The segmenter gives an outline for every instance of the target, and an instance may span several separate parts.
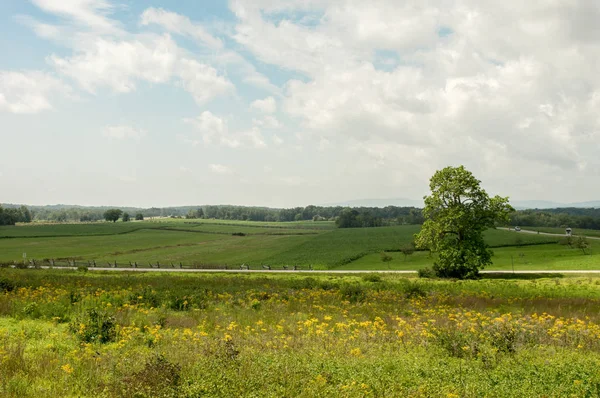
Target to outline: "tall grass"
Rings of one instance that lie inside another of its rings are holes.
[[[55,270],[0,270],[0,277],[10,289],[0,291],[0,395],[9,397],[52,396],[112,397],[283,396],[433,396],[595,396],[600,378],[600,296],[597,278],[566,278],[449,282],[400,278],[392,275],[343,276],[173,275],[123,275],[68,272]],[[535,374],[535,382],[523,383]]]

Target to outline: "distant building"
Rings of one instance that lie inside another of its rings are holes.
[[[565,230],[566,236],[572,236],[572,229],[570,228],[566,228]]]

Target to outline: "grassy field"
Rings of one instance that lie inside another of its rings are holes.
[[[410,225],[404,226],[356,229],[336,229],[330,222],[266,223],[240,222],[216,220],[182,220],[164,219],[140,222],[110,223],[27,225],[1,228],[0,251],[0,262],[20,261],[25,252],[28,259],[71,259],[83,261],[94,260],[99,264],[115,263],[126,265],[133,261],[147,267],[149,263],[182,263],[186,265],[237,266],[244,263],[254,267],[266,264],[277,267],[298,265],[305,268],[310,265],[317,269],[416,269],[431,265],[433,261],[426,252],[418,252],[406,258],[396,252],[412,240],[419,227]],[[594,267],[593,256],[580,256],[577,252],[556,244],[558,237],[530,234],[520,234],[503,230],[489,230],[486,234],[487,244],[496,248],[498,269],[506,269],[513,262],[520,265],[543,268],[544,261],[551,260],[554,268],[574,269],[582,261],[584,269]],[[390,252],[393,260],[385,264],[380,261],[380,252]]]
[[[409,279],[391,275],[275,275],[216,275],[112,274],[69,271],[0,269],[0,395],[4,397],[201,397],[330,397],[402,397],[534,397],[597,396],[600,392],[600,278],[568,278],[490,279],[455,282]]]

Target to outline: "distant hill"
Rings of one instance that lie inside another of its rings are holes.
[[[365,199],[351,200],[342,202],[322,204],[319,206],[329,206],[333,207],[337,206],[350,207],[377,207],[382,208],[387,206],[412,207],[423,208],[424,204],[422,200],[417,200],[402,198],[396,198],[382,199],[374,198],[372,199]],[[563,203],[551,201],[539,200],[527,200],[521,201],[518,200],[514,201],[510,201],[511,205],[518,210],[533,209],[546,209],[569,208],[600,208],[600,201],[593,201],[570,203]]]
[[[322,204],[319,206],[330,207],[340,206],[347,207],[376,207],[383,208],[387,206],[408,207],[412,207],[423,208],[424,204],[422,200],[415,200],[403,198],[390,198],[388,199],[364,199],[352,200],[343,202]]]
[[[577,202],[573,203],[561,203],[549,201],[537,200],[528,200],[526,201],[512,201],[510,202],[512,206],[519,210],[528,209],[545,209],[568,208],[600,208],[600,201]]]

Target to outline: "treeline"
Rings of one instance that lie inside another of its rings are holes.
[[[195,219],[203,218],[212,219],[275,222],[303,221],[307,220],[320,221],[335,221],[340,228],[367,227],[404,224],[422,224],[424,220],[420,208],[391,206],[383,207],[359,207],[351,208],[339,206],[329,207],[311,205],[307,206],[282,209],[274,208],[225,205],[206,205],[202,206],[156,207],[149,208],[119,207],[121,211],[139,219],[155,217],[169,217]],[[61,205],[41,206],[28,206],[5,204],[0,207],[0,225],[13,225],[17,222],[46,221],[57,222],[91,222],[105,220],[105,214],[111,207],[92,207]],[[544,209],[520,210],[511,214],[511,225],[527,227],[564,227],[594,229],[600,230],[600,209],[586,208],[558,208],[556,209]]]
[[[299,207],[284,209],[280,209],[234,206],[219,206],[203,206],[204,218],[276,222],[303,221],[309,220],[318,221],[324,221],[326,220],[335,221],[347,208],[339,206],[333,207],[327,207],[310,205],[305,207]],[[365,215],[365,219],[369,218],[381,220],[394,220],[395,223],[409,224],[420,223],[423,221],[420,210],[412,207],[406,207],[388,206],[383,208],[371,207],[362,207],[353,209],[360,214]]]
[[[28,223],[32,221],[32,214],[28,208],[24,206],[5,208],[0,204],[0,225],[14,225],[18,222]]]
[[[529,210],[517,211],[511,215],[511,224],[514,226],[537,227],[559,227],[564,228],[569,227],[573,228],[596,229],[600,229],[600,209],[562,208],[557,209]]]
[[[329,207],[311,205],[304,207],[297,207],[285,209],[227,205],[206,205],[204,206],[186,206],[159,208],[155,207],[149,208],[118,207],[122,212],[136,215],[141,214],[144,218],[159,217],[170,217],[194,219],[198,218],[271,222],[283,222],[308,220],[319,221],[336,221],[346,208],[341,206]],[[373,207],[364,207],[352,208],[356,213],[350,223],[342,223],[341,226],[371,226],[401,224],[419,224],[424,221],[420,209],[409,207],[388,206],[383,208]],[[66,222],[88,222],[105,220],[105,213],[113,207],[91,207],[60,205],[50,206],[30,206],[32,220],[39,221]],[[6,205],[6,207],[19,208],[19,205]]]

